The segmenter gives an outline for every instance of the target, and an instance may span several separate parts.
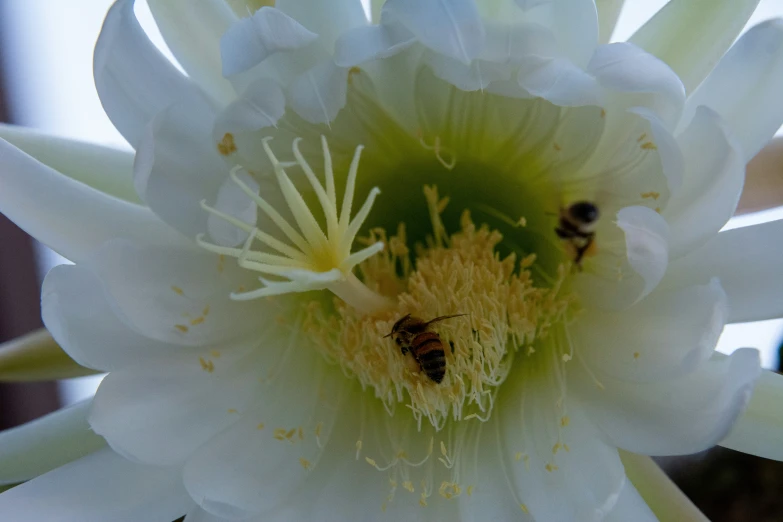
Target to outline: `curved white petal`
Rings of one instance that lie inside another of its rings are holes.
[[[494,450],[502,452],[507,476],[520,501],[536,520],[562,520],[601,521],[616,503],[626,481],[624,470],[615,448],[606,443],[579,401],[563,400],[562,389],[554,375],[541,376],[531,372],[518,379],[519,383],[506,382],[496,405],[492,421],[497,423],[497,437]]]
[[[734,213],[741,194],[745,176],[745,163],[742,149],[734,137],[726,132],[718,115],[706,107],[700,107],[690,125],[677,140],[685,162],[685,174],[683,186],[674,192],[662,215],[670,225],[670,258],[676,258],[702,245],[717,233],[728,221]]]
[[[334,0],[327,2],[319,0],[276,0],[274,6],[296,20],[309,30],[319,35],[319,46],[323,47],[327,52],[331,53],[335,41],[346,31],[359,26],[366,25],[368,21],[361,0]]]
[[[83,262],[76,265],[61,265],[54,268],[47,274],[43,284],[41,302],[42,316],[47,328],[60,346],[80,365],[103,371],[113,371],[135,364],[140,360],[155,360],[178,352],[179,346],[156,341],[132,330],[118,319],[112,310],[109,300],[98,277]]]
[[[248,406],[257,396],[261,366],[258,362],[260,358],[248,347],[242,350],[220,347],[212,349],[194,350],[186,354],[160,356],[153,360],[143,360],[134,367],[113,372],[104,378],[95,395],[89,418],[90,427],[105,439],[115,451],[133,461],[156,466],[182,464],[216,434],[238,421]],[[269,349],[253,345],[252,350]]]
[[[635,95],[637,96],[625,102],[626,106],[644,106],[650,108],[670,127],[674,127],[679,120],[685,101],[685,90],[679,78],[664,62],[634,45],[626,43],[614,43],[598,47],[588,63],[586,71],[595,77],[603,87],[613,92],[611,97],[618,97],[619,93]]]
[[[237,267],[236,262],[205,251],[172,247],[151,247],[123,240],[106,242],[89,261],[89,267],[100,280],[113,311],[119,319],[140,334],[160,342],[186,346],[202,346],[223,345],[244,337],[255,330],[264,316],[265,302],[261,300],[250,303],[233,301],[229,294],[241,287],[250,288],[255,279],[251,272]]]
[[[219,189],[215,203],[215,208],[222,209],[225,214],[229,215],[248,225],[248,229],[254,227],[257,222],[258,207],[255,202],[229,177]],[[216,215],[210,214],[208,221],[209,236],[217,244],[232,247],[244,242],[249,234],[244,230]],[[236,176],[257,195],[260,187],[251,176],[245,173],[241,173]]]
[[[387,0],[383,8],[383,16],[404,26],[425,46],[436,52],[455,59],[467,64],[481,54],[485,41],[484,27],[474,0]]]
[[[747,409],[734,426],[730,434],[720,442],[722,446],[746,453],[774,460],[783,461],[783,445],[780,440],[783,435],[783,376],[768,370],[764,370],[756,386]],[[715,356],[721,358],[720,353]]]
[[[679,379],[644,383],[620,381],[603,374],[597,366],[590,367],[603,387],[597,387],[592,377],[584,374],[579,382],[579,393],[584,399],[588,413],[615,446],[636,453],[647,455],[677,455],[695,453],[715,445],[725,437],[748,403],[756,380],[761,372],[758,352],[753,349],[740,349],[724,360],[709,360],[693,373]]]
[[[400,24],[382,24],[376,25],[359,26],[344,33],[335,43],[334,62],[341,67],[352,67],[371,60],[389,57],[406,49],[416,42],[415,35]]]
[[[669,2],[652,18],[633,35],[629,41],[656,56],[669,65],[681,79],[687,91],[692,92],[704,79],[738,36],[758,4],[760,0],[714,0],[707,5],[689,0],[674,0]]]
[[[313,468],[318,466],[324,444],[328,444],[330,433],[341,404],[344,388],[349,384],[342,373],[330,367],[317,355],[300,353],[313,348],[297,343],[298,332],[288,332],[286,338],[281,335],[265,350],[278,350],[278,359],[286,344],[294,344],[298,354],[281,363],[286,366],[268,384],[258,389],[255,403],[240,411],[241,419],[201,447],[188,461],[184,470],[184,483],[190,494],[204,510],[219,516],[238,518],[272,510],[287,503],[308,478]]]
[[[222,65],[222,74],[227,77],[243,72],[260,63],[273,54],[278,52],[298,49],[308,45],[317,39],[318,35],[307,29],[296,20],[278,9],[271,7],[262,7],[251,16],[236,20],[220,39],[220,49]]]
[[[598,16],[599,35],[598,40],[599,44],[605,44],[609,42],[624,4],[626,0],[595,0]]]
[[[147,37],[136,18],[133,10],[134,0],[118,0],[109,10],[95,48],[93,68],[96,87],[104,109],[114,125],[133,147],[137,148],[145,127],[157,112],[175,101],[197,103],[203,97],[196,86],[176,69],[157,49]]]
[[[174,520],[185,513],[193,503],[181,486],[181,470],[135,464],[127,461],[107,448],[81,458],[0,494],[0,512],[6,520],[61,522],[126,522]]]
[[[724,119],[743,148],[745,162],[749,161],[767,142],[783,122],[783,104],[779,103],[783,85],[783,20],[775,19],[756,25],[741,37],[721,60],[712,72],[688,100],[687,107],[681,125],[686,125],[695,114],[698,106],[705,105],[715,111]]]
[[[695,371],[713,352],[728,315],[727,298],[717,279],[708,284],[667,291],[660,288],[632,307],[618,312],[608,312],[592,309],[586,311],[569,329],[571,337],[578,347],[580,355],[590,367],[596,368],[616,379],[634,382],[648,382],[678,378]]]
[[[346,103],[347,90],[349,77],[349,69],[336,66],[331,60],[317,65],[305,72],[294,80],[287,90],[286,95],[289,105],[297,114],[310,123],[327,123],[334,119]]]
[[[520,68],[517,79],[519,85],[535,97],[541,97],[556,105],[567,106],[600,105],[604,104],[604,93],[595,77],[584,71],[568,60],[560,58],[544,58],[536,56],[529,56],[520,60]]]
[[[92,401],[86,400],[72,405],[23,425],[0,432],[0,484],[14,484],[29,480],[105,447],[106,443],[102,438],[90,431],[86,418]]]
[[[783,279],[780,275],[780,261],[783,257],[783,241],[778,240],[783,236],[783,220],[766,223],[722,232],[698,249],[671,263],[665,282],[666,286],[676,286],[684,284],[704,284],[712,277],[718,277],[729,298],[729,322],[753,321],[783,317]]]
[[[133,159],[132,152],[80,141],[58,137],[27,128],[4,124],[0,124],[0,137],[46,165],[71,178],[109,195],[135,203],[141,203],[133,185],[132,173]]]
[[[604,522],[658,522],[658,519],[634,486],[630,481],[627,481],[616,504],[610,513],[604,518]]]
[[[199,205],[202,200],[213,201],[221,185],[228,177],[229,167],[221,159],[212,133],[216,117],[207,103],[194,105],[187,102],[173,104],[157,114],[151,122],[139,145],[134,166],[134,181],[137,191],[153,212],[173,227],[192,240],[198,235],[207,231],[208,213]]]
[[[270,78],[261,78],[250,84],[238,99],[226,107],[217,117],[214,134],[221,137],[228,133],[247,131],[254,131],[275,126],[285,112],[285,96],[279,84]]]
[[[626,207],[617,213],[617,226],[625,232],[626,244],[626,253],[629,264],[644,279],[644,289],[641,296],[647,295],[661,280],[665,274],[668,256],[668,240],[669,230],[665,223],[658,214],[646,207]]]
[[[232,23],[236,20],[236,16],[224,0],[148,0],[147,3],[164,40],[176,58],[191,78],[197,83],[214,99],[223,103],[230,103],[236,96],[232,85],[221,76],[220,39]]]
[[[127,237],[150,243],[181,243],[181,238],[162,222],[148,209],[140,205],[116,198],[57,172],[0,139],[0,179],[2,186],[0,193],[0,210],[24,230],[65,257],[74,261],[83,259],[103,242],[114,237]]]

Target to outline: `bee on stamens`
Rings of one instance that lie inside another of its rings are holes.
[[[592,255],[595,248],[595,235],[594,228],[600,215],[598,207],[594,203],[587,201],[578,201],[560,209],[558,226],[554,229],[557,236],[568,243],[572,255],[572,259],[576,267],[581,271],[581,263],[584,257]]]
[[[396,321],[390,333],[383,338],[393,336],[394,340],[401,350],[404,357],[410,351],[422,371],[426,374],[428,378],[436,383],[441,383],[445,375],[446,367],[446,361],[443,343],[439,335],[428,329],[433,323],[456,317],[464,316],[468,314],[460,314],[437,317],[427,322],[408,314]]]

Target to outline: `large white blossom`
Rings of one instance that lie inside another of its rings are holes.
[[[782,459],[779,378],[765,373],[751,402],[760,369],[756,350],[713,353],[724,324],[783,316],[780,221],[720,233],[739,201],[746,165],[783,121],[783,21],[760,23],[731,45],[758,2],[751,0],[716,1],[713,5],[673,0],[628,43],[605,44],[622,2],[583,0],[373,0],[367,14],[360,1],[148,0],[156,21],[187,77],[155,50],[135,18],[132,0],[118,0],[109,12],[95,50],[95,82],[108,116],[137,152],[128,154],[2,127],[0,210],[75,264],[52,269],[44,284],[41,307],[47,328],[75,362],[108,373],[94,399],[0,436],[0,478],[8,484],[33,479],[0,495],[0,515],[7,520],[132,520],[206,522],[229,520],[437,520],[640,521],[657,519],[627,477],[618,450],[644,455],[687,455],[719,443],[763,456]],[[407,313],[424,319],[463,314],[432,326],[445,347],[446,375],[436,384],[386,334]],[[574,263],[574,245],[555,236],[561,211],[579,200],[600,208],[594,243],[580,263]]]

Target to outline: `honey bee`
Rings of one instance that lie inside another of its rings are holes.
[[[428,330],[433,323],[467,314],[460,314],[437,317],[427,322],[407,314],[394,324],[390,333],[383,338],[393,336],[394,340],[400,347],[402,354],[405,355],[410,351],[422,371],[426,374],[428,378],[436,383],[442,382],[446,369],[445,351],[440,336],[435,332]]]
[[[587,201],[579,201],[560,209],[559,222],[555,230],[558,237],[568,242],[573,252],[573,261],[580,271],[581,263],[585,255],[589,255],[592,247],[594,247],[595,233],[593,229],[599,217],[598,207],[594,203]]]

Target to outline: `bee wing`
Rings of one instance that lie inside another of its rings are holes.
[[[462,313],[464,314],[457,314],[437,317],[429,321],[424,326],[428,326],[434,323],[442,321],[447,319],[469,315],[470,314],[466,314]]]

